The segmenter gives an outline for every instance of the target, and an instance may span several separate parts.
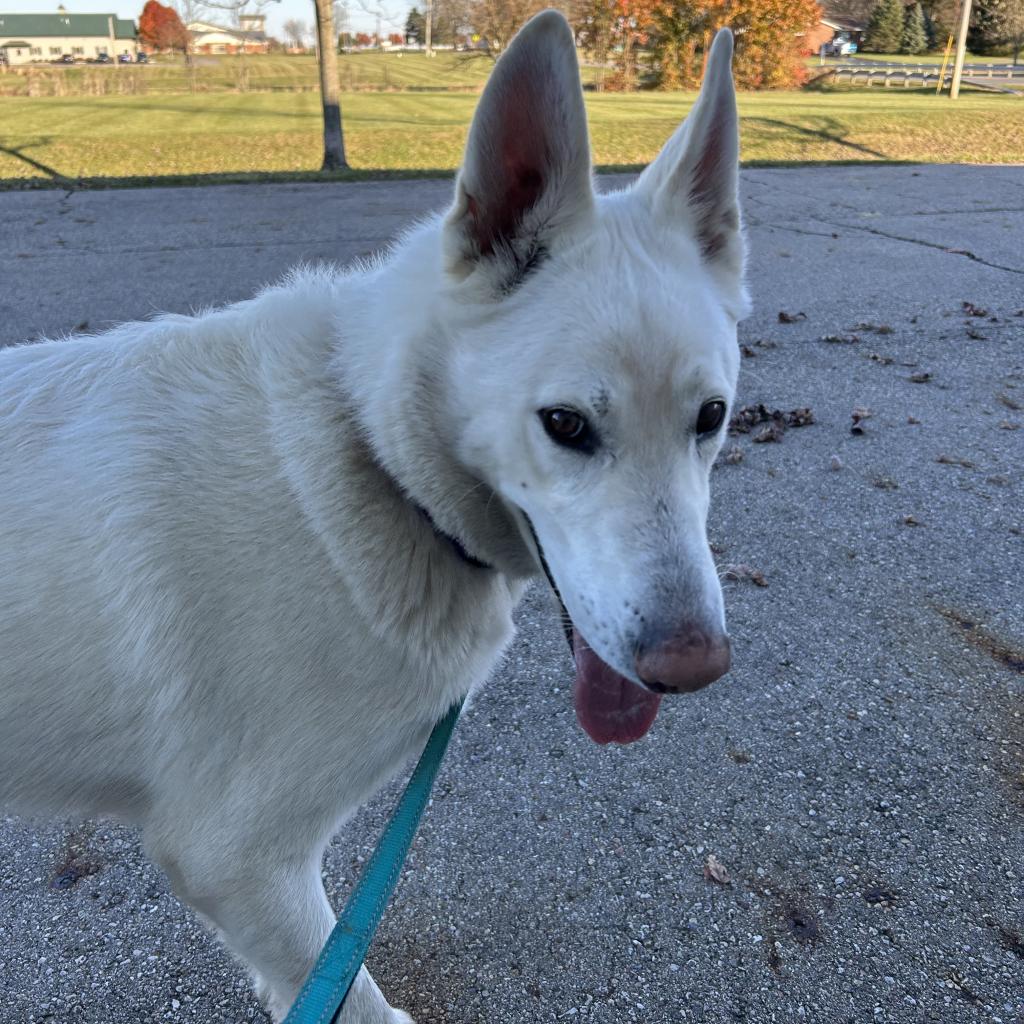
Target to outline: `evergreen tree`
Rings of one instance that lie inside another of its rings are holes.
[[[904,54],[914,55],[923,53],[928,47],[928,39],[924,13],[920,3],[918,2],[907,8],[905,12],[900,52]]]
[[[939,32],[933,18],[930,13],[922,8],[924,20],[926,36],[926,47],[927,51],[931,51],[944,47],[945,40],[939,38]]]
[[[864,43],[864,49],[870,52],[891,54],[899,51],[902,42],[904,18],[902,0],[878,0],[872,12]]]
[[[944,49],[949,35],[956,33],[959,16],[959,0],[920,0],[933,37],[933,46]]]
[[[1008,48],[1017,64],[1024,41],[1024,0],[977,0],[973,15],[969,44],[973,51],[983,53],[997,53]]]
[[[405,39],[410,43],[423,44],[425,40],[425,19],[423,14],[415,6],[410,9],[405,26]]]

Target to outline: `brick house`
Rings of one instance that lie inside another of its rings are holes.
[[[256,54],[269,52],[270,40],[265,31],[265,15],[243,15],[239,17],[239,29],[234,29],[203,21],[193,21],[186,26],[191,39],[191,52],[202,54],[233,54],[237,53]]]

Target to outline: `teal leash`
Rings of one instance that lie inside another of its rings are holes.
[[[282,1024],[334,1024],[361,966],[395,888],[464,702],[459,700],[437,723],[377,845],[349,898],[316,963]],[[574,645],[570,620],[531,521],[526,518],[542,570],[558,602],[562,627],[571,653]],[[492,568],[468,553],[458,539],[440,532],[426,510],[419,509],[436,530],[451,543],[462,560],[478,568]]]
[[[366,865],[318,959],[283,1024],[333,1024],[343,1006],[396,886],[405,860],[431,793],[433,783],[462,708],[461,700],[435,725],[422,754],[369,861]]]

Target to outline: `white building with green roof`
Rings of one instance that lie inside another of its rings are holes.
[[[134,60],[138,52],[137,31],[134,21],[111,14],[73,14],[62,11],[52,14],[0,14],[0,64],[21,65],[37,62],[48,63],[69,55],[78,60],[92,60],[105,55],[116,61],[120,55],[127,54]]]

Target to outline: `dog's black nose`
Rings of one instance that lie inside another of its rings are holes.
[[[693,692],[715,681],[729,670],[731,657],[729,639],[724,633],[712,636],[702,629],[691,626],[683,626],[665,640],[639,650],[635,661],[637,675],[648,688],[659,693]]]

